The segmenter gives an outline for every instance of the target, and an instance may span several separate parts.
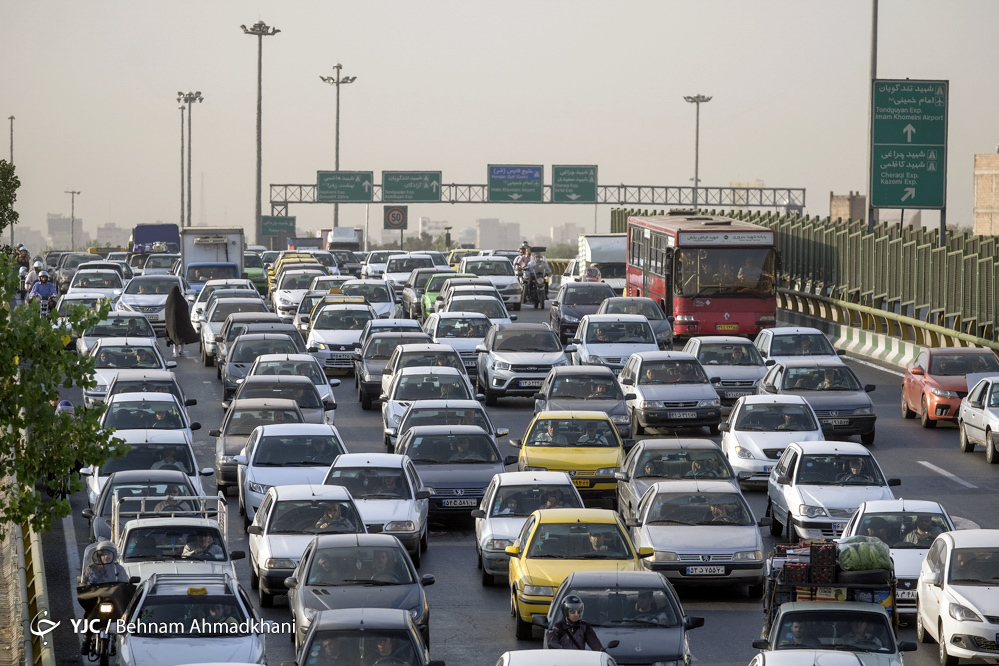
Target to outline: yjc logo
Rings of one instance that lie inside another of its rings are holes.
[[[56,622],[46,619],[49,614],[47,610],[43,610],[34,616],[29,624],[30,633],[42,639],[42,645],[47,645],[46,636],[61,624],[61,622]]]

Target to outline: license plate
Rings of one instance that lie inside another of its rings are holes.
[[[844,524],[840,524],[834,523],[833,525],[832,523],[832,528],[836,533],[842,532],[842,531],[845,526]]]
[[[752,393],[747,391],[729,391],[724,394],[724,398],[737,398],[749,395],[752,395]]]
[[[897,596],[898,600],[916,600],[916,590],[897,590]]]
[[[478,506],[479,500],[472,498],[464,498],[462,499],[448,499],[442,500],[442,505],[445,507],[473,507]]]
[[[519,386],[523,388],[530,387],[540,387],[543,381],[544,380],[519,380]]]
[[[573,479],[573,482],[576,487],[581,487],[586,488],[590,486],[591,481],[588,479]]]
[[[153,314],[150,314],[146,315],[146,318],[151,321],[159,321],[160,317],[159,315]]]
[[[769,473],[771,471],[771,467],[767,466],[764,466],[763,468],[763,472],[765,473]]]
[[[474,367],[477,365],[477,361],[473,360],[465,360],[464,363],[465,367]]]
[[[686,570],[687,575],[725,575],[725,566],[689,566]]]
[[[352,359],[353,358],[352,354],[335,353],[335,354],[330,355],[335,359],[342,360]]]
[[[672,419],[693,419],[697,417],[697,412],[672,412],[667,412],[667,418]]]
[[[850,422],[849,419],[823,419],[822,423],[829,425],[836,426],[844,426],[849,425]]]
[[[740,328],[738,324],[716,324],[716,330],[721,331],[736,331]]]

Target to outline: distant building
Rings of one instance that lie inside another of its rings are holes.
[[[519,247],[522,243],[519,223],[504,223],[496,218],[481,218],[476,220],[476,246],[480,249],[513,249]]]
[[[850,191],[848,195],[837,195],[830,191],[830,218],[833,220],[840,218],[844,220],[848,219],[857,220],[865,220],[867,213],[867,198],[859,192]]]
[[[87,246],[87,239],[83,233],[83,218],[75,218],[75,223],[71,225],[71,218],[58,214],[47,214],[48,246],[55,249],[79,249]]]
[[[34,228],[28,227],[21,225],[14,225],[14,245],[23,244],[30,250],[33,256],[38,255],[47,247],[47,240],[45,236]]]
[[[109,223],[98,226],[96,236],[95,242],[98,247],[126,247],[131,233],[131,229],[120,227],[114,223]]]
[[[554,245],[563,244],[571,244],[576,245],[579,234],[585,234],[586,230],[583,225],[572,223],[567,223],[560,226],[551,228],[550,235],[550,244]]]
[[[473,228],[467,228],[461,230],[457,235],[457,247],[477,247],[477,231]]]
[[[432,238],[437,238],[445,233],[444,228],[448,226],[451,226],[447,220],[432,220],[428,217],[420,217],[418,224],[418,231],[420,235],[427,232]]]
[[[978,235],[999,235],[999,153],[976,154],[974,158],[974,233]]]

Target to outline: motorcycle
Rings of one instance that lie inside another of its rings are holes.
[[[121,616],[137,590],[136,586],[130,582],[101,583],[88,585],[83,584],[92,555],[98,544],[90,544],[85,551],[83,559],[83,569],[78,580],[77,599],[84,611],[84,617],[87,622],[87,632],[81,654],[87,657],[90,662],[99,662],[99,666],[109,666],[110,658],[116,655],[113,625]],[[97,629],[93,634],[89,629],[93,626]]]
[[[19,270],[19,294],[21,298],[22,304],[25,300],[26,296],[26,278],[29,271],[27,267],[23,266]]]
[[[547,275],[537,271],[522,271],[521,280],[523,287],[523,303],[528,304],[532,302],[536,310],[543,307],[548,293],[548,280]]]

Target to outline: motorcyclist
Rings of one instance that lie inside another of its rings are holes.
[[[588,647],[594,651],[603,651],[604,648],[591,625],[582,619],[584,607],[583,601],[577,595],[568,595],[562,601],[562,619],[552,625],[546,633],[545,638],[546,644],[549,649],[569,649],[584,650]]]
[[[101,541],[92,553],[92,560],[82,582],[86,585],[120,582],[128,582],[129,578],[125,569],[117,560],[117,548],[109,541]]]
[[[551,269],[540,252],[535,252],[527,265],[527,270],[531,272],[538,273],[546,277],[552,275],[552,271]]]
[[[37,298],[40,302],[51,301],[56,298],[58,292],[55,286],[48,281],[49,275],[47,271],[43,270],[38,273],[39,280],[34,284],[29,293],[28,302]]]
[[[513,261],[513,265],[516,271],[520,271],[526,268],[530,260],[529,249],[527,246],[522,246],[519,250],[519,254]]]
[[[33,286],[39,279],[39,273],[44,270],[44,266],[41,261],[35,261],[31,268],[27,273],[25,277],[24,284],[26,291],[30,291]]]
[[[16,262],[19,267],[30,267],[31,262],[29,250],[23,245],[19,245],[16,258]]]

